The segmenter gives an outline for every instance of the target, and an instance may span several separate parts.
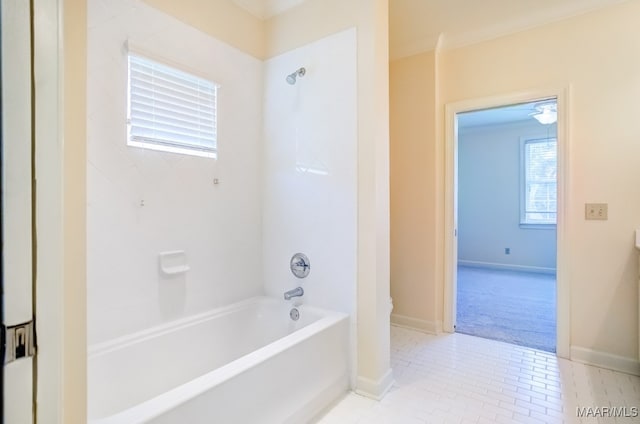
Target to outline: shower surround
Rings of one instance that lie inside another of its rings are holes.
[[[350,314],[352,318],[352,336],[355,336],[356,269],[357,261],[357,112],[356,29],[349,29],[270,59],[265,64],[264,126],[265,173],[263,195],[263,262],[265,291],[269,296],[280,297],[283,292],[301,285],[305,291],[304,300],[317,306]],[[308,277],[301,280],[294,277],[282,260],[297,252],[304,252],[311,260],[311,271]],[[285,78],[300,67],[305,67],[305,75],[297,78],[293,86]]]
[[[262,294],[261,191],[262,161],[262,104],[254,99],[261,98],[263,63],[138,1],[112,1],[88,0],[88,190],[87,230],[88,266],[88,344],[99,343],[186,316]],[[139,50],[220,84],[218,103],[218,160],[128,147],[126,141],[127,97],[127,43]],[[161,274],[158,262],[159,252],[185,250],[190,269],[188,273],[171,277]]]
[[[356,105],[356,46],[355,29],[344,31],[311,44],[268,60],[265,67],[265,97],[264,104],[265,162],[263,233],[263,253],[266,293],[272,296],[280,296],[282,292],[301,284],[305,291],[305,297],[311,304],[351,314],[355,309],[356,249],[357,148]],[[302,280],[295,278],[279,258],[288,258],[295,252],[304,252],[311,260],[311,271],[308,277]],[[286,84],[285,76],[300,65],[304,65],[307,74],[293,85]]]
[[[345,332],[344,359],[337,369],[344,370],[354,386],[357,218],[357,85],[355,29],[348,29],[262,62],[136,0],[118,1],[89,0],[88,103],[88,300],[89,379],[109,371],[95,366],[100,348],[135,334],[156,333],[168,325],[265,294],[281,303],[287,315],[291,306],[301,303],[343,313]],[[126,145],[127,45],[220,84],[218,103],[218,159],[211,159],[133,148]],[[172,276],[161,273],[158,256],[162,251],[185,251],[189,272]],[[289,272],[289,260],[295,252],[304,252],[311,261],[311,275],[300,281]],[[285,302],[282,293],[302,285],[305,295]],[[313,406],[316,410],[336,397],[319,392]],[[304,66],[306,74],[297,73],[295,84],[287,83],[287,77]],[[97,400],[91,397],[101,391],[95,387],[89,391],[90,403]],[[278,365],[269,372],[279,372]]]

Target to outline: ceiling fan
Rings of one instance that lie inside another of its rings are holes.
[[[535,104],[534,107],[535,110],[528,115],[533,117],[540,123],[546,125],[554,123],[557,121],[557,104],[556,100],[552,100]]]
[[[459,124],[460,128],[501,124],[511,122],[517,122],[528,121],[535,119],[540,125],[550,125],[557,122],[557,100],[554,98],[547,98],[534,101],[471,111],[465,112],[458,114]]]
[[[540,123],[546,125],[557,122],[557,99],[546,99],[536,102],[532,102],[519,104],[497,108],[496,109],[500,111],[517,113],[521,116],[526,113],[530,117],[535,118]]]

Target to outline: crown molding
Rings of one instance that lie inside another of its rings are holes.
[[[252,15],[262,20],[266,20],[272,17],[280,14],[302,3],[307,0],[232,0],[235,4],[245,10]]]
[[[529,14],[493,24],[461,32],[445,32],[441,34],[441,43],[438,47],[439,34],[432,34],[428,36],[393,44],[390,53],[390,60],[395,60],[421,53],[425,53],[436,49],[451,50],[491,40],[541,27],[620,4],[630,0],[611,0],[604,4],[599,0],[582,0],[581,2],[559,3],[552,9],[533,11]]]

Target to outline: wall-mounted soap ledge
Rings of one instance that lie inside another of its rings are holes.
[[[160,269],[163,273],[169,275],[173,275],[185,273],[190,270],[190,267],[187,262],[186,252],[179,250],[174,251],[159,252]]]

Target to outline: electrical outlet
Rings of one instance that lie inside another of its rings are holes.
[[[505,255],[509,255],[510,253],[510,249],[511,248],[507,247],[504,249]]]
[[[588,220],[608,220],[608,204],[604,203],[585,203],[585,218]]]

